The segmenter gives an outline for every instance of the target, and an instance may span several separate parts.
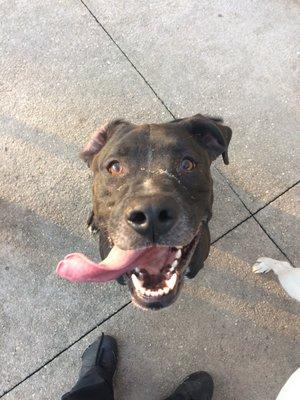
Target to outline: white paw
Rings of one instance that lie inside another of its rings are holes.
[[[270,258],[264,257],[262,257],[258,259],[254,265],[253,264],[252,271],[255,273],[265,273],[269,272],[272,268],[272,265],[277,261]]]

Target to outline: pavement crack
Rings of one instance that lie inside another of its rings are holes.
[[[213,245],[214,244],[223,238],[228,234],[234,230],[245,222],[254,217],[251,215],[249,215],[249,216],[245,218],[241,221],[233,226],[233,227],[229,229],[224,233],[210,243]]]
[[[292,189],[300,183],[300,180],[297,181],[297,182],[293,184],[285,190],[276,196],[271,200],[261,207],[256,211],[252,214],[255,215],[260,211],[265,208],[269,205],[275,201],[283,195]]]
[[[233,228],[225,233],[219,238],[214,241],[213,243],[220,239],[247,220],[251,218],[253,218],[263,231],[277,248],[289,262],[294,268],[295,266],[288,256],[272,237],[260,222],[257,218],[256,215],[262,210],[268,206],[275,201],[294,187],[300,182],[299,180],[292,185],[288,188],[276,196],[268,202],[253,213],[248,207],[239,194],[227,179],[225,175],[216,167],[217,170],[223,178],[224,178],[228,185],[231,189],[236,195],[247,210],[250,214],[250,216],[242,221],[242,222],[238,224]]]
[[[7,390],[6,389],[0,397],[1,398],[2,398],[10,392],[12,391],[29,379],[49,364],[76,344],[85,337],[92,332],[102,325],[104,323],[109,320],[121,311],[130,304],[131,304],[131,300],[123,305],[113,313],[91,328],[86,332],[79,337],[62,350],[55,355],[44,363],[43,365],[37,368],[16,384]]]
[[[80,0],[80,1],[97,23],[110,39],[119,50],[134,69],[143,80],[163,106],[170,115],[175,119],[175,116],[155,90],[144,76],[134,64],[126,53],[120,46],[95,15],[83,0]]]
[[[295,266],[288,256],[287,255],[281,248],[277,243],[267,231],[264,227],[258,220],[255,216],[254,214],[253,217],[254,219],[263,231],[268,237],[272,242],[278,249],[289,262],[294,268]]]

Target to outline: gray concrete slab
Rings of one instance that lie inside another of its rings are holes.
[[[299,180],[299,152],[295,151],[300,144],[299,133],[299,77],[296,58],[299,51],[298,27],[299,21],[299,3],[289,1],[253,1],[247,0],[231,2],[225,1],[153,1],[124,1],[84,0],[92,11],[175,115],[184,116],[199,112],[222,116],[233,129],[234,135],[230,151],[231,163],[229,167],[221,167],[250,209],[255,211]]]
[[[57,262],[67,253],[76,249],[85,252],[95,259],[99,257],[97,253],[97,247],[92,239],[83,234],[79,235],[44,219],[34,212],[23,206],[0,200],[0,277],[1,281],[0,294],[0,354],[1,374],[0,395],[13,386],[104,319],[114,312],[129,300],[126,292],[114,283],[106,285],[73,285],[57,277],[54,272]]]
[[[298,184],[258,213],[257,213],[256,217],[267,232],[275,241],[295,266],[300,266],[300,250],[299,246],[300,230],[300,184]]]
[[[252,273],[251,266],[258,256],[266,253],[275,258],[280,256],[278,250],[255,222],[251,218],[215,244],[208,262],[196,279],[187,283],[178,302],[169,308],[159,312],[143,312],[131,304],[60,356],[40,371],[4,397],[5,400],[19,400],[20,398],[46,400],[59,398],[74,382],[80,366],[80,356],[85,347],[103,331],[114,335],[118,340],[120,347],[120,360],[116,382],[116,398],[130,400],[152,400],[161,398],[171,391],[184,376],[196,370],[202,369],[208,370],[213,376],[216,384],[214,400],[253,399],[273,400],[289,376],[300,365],[296,349],[299,344],[299,304],[288,297],[272,275],[258,276]]]
[[[127,291],[113,284],[103,286],[89,285],[71,285],[54,276],[54,269],[59,259],[69,252],[82,251],[97,260],[97,246],[85,230],[85,222],[90,206],[89,172],[77,157],[78,152],[93,130],[104,120],[122,116],[133,121],[157,121],[170,118],[161,104],[130,65],[79,3],[27,1],[16,1],[13,7],[8,0],[1,3],[1,43],[0,74],[1,78],[0,115],[1,150],[0,157],[0,263],[1,267],[0,310],[1,318],[0,351],[1,376],[0,395],[25,377],[129,300]],[[220,236],[248,215],[239,201],[228,188],[222,178],[215,171],[216,187],[215,219],[212,226],[213,238]]]
[[[213,215],[210,225],[211,239],[212,242],[234,227],[240,222],[244,220],[250,216],[250,214],[230,188],[223,177],[213,165],[212,170],[212,175],[214,183],[214,192]]]
[[[77,159],[78,151],[101,120],[121,115],[132,118],[155,119],[165,117],[161,105],[107,38],[91,20],[80,4],[72,3],[31,2],[19,1],[12,6],[10,2],[1,2],[1,56],[0,64],[1,86],[0,108],[1,156],[1,187],[0,191],[1,203],[1,335],[1,378],[0,393],[7,390],[121,306],[128,300],[128,295],[114,284],[104,286],[73,286],[58,279],[54,274],[56,263],[66,254],[73,251],[85,251],[94,258],[98,259],[97,246],[85,231],[85,222],[90,206],[90,190],[87,168]]]

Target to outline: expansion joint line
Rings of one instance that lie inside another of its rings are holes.
[[[170,115],[175,119],[175,116],[155,90],[144,76],[131,60],[129,57],[112,36],[98,19],[95,15],[83,0],[79,0],[82,4],[87,10],[96,22],[106,34],[119,50],[134,69],[143,80],[163,106]]]
[[[236,195],[247,210],[250,214],[250,216],[245,220],[241,222],[244,222],[251,218],[253,218],[263,231],[277,248],[289,262],[291,265],[295,267],[295,266],[288,256],[267,231],[257,218],[257,214],[275,201],[283,195],[299,184],[300,180],[299,180],[293,184],[288,188],[276,196],[257,210],[255,212],[251,212],[251,211],[247,205],[240,196],[236,189],[233,186],[228,180],[224,174],[218,169],[220,168],[216,168],[217,170],[220,174],[225,180],[228,185],[231,189]]]
[[[10,392],[17,388],[19,386],[37,373],[53,361],[72,347],[89,334],[98,328],[104,323],[109,320],[121,311],[130,304],[131,304],[131,300],[122,306],[113,313],[91,328],[74,341],[71,343],[65,348],[59,352],[54,356],[45,362],[44,364],[37,368],[16,384],[4,392],[0,397],[1,398],[2,398]]]

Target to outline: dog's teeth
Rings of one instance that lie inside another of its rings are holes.
[[[135,274],[132,274],[131,278],[134,286],[136,287],[134,288],[140,289],[142,288],[142,284]]]
[[[165,286],[165,287],[163,288],[164,294],[168,294],[170,289],[168,289],[170,288]]]
[[[145,292],[146,296],[150,296],[151,294],[151,290],[149,289],[148,288]]]
[[[172,290],[175,286],[177,279],[177,274],[173,274],[171,278],[166,281],[166,283],[170,290]]]
[[[176,268],[178,264],[178,260],[174,260],[172,264],[171,263],[171,268],[174,269]]]
[[[136,267],[134,270],[135,272],[140,273],[140,268]]]
[[[157,292],[159,296],[162,296],[164,294],[164,290],[162,289],[158,289],[158,291]]]
[[[176,247],[178,250],[183,248],[183,246],[176,246]]]
[[[176,259],[180,259],[182,255],[182,251],[179,249],[179,251],[178,249],[176,253],[175,256]]]

